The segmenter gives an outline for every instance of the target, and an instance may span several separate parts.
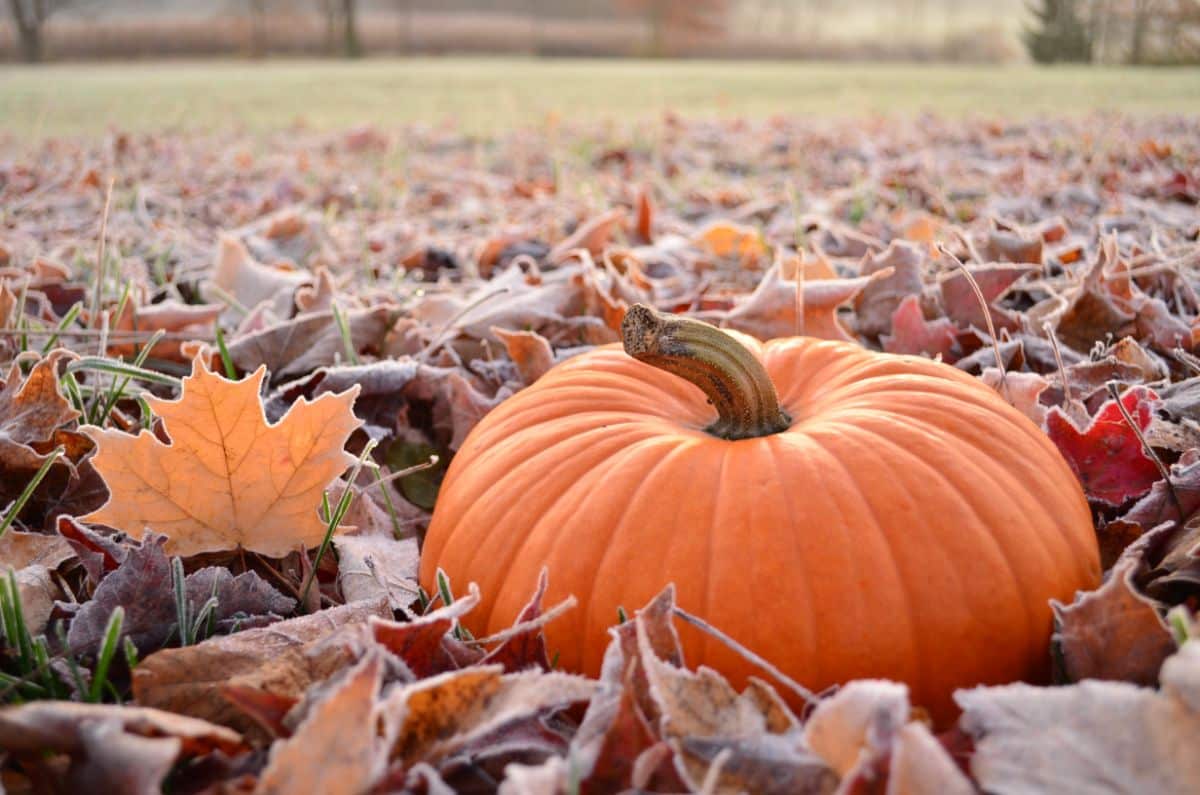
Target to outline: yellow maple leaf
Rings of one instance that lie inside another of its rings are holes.
[[[139,539],[148,529],[168,536],[167,550],[182,556],[241,548],[279,558],[301,545],[311,548],[321,542],[326,526],[317,515],[322,493],[355,459],[343,449],[348,437],[361,423],[351,411],[359,387],[337,394],[325,394],[312,401],[300,399],[276,425],[268,425],[259,395],[266,367],[235,383],[212,372],[197,357],[191,375],[183,379],[182,395],[175,402],[146,396],[172,442],[166,445],[147,430],[135,435],[92,426],[81,429],[98,445],[93,464],[109,488],[110,500],[82,520],[108,525]]]

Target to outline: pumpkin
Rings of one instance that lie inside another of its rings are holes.
[[[459,588],[476,581],[484,601],[464,622],[478,637],[510,626],[547,566],[549,604],[574,593],[580,605],[546,627],[547,646],[563,668],[596,675],[619,608],[637,609],[673,581],[680,608],[702,617],[813,691],[856,678],[883,677],[903,682],[940,723],[954,718],[953,689],[1046,677],[1052,621],[1048,599],[1064,600],[1099,583],[1099,556],[1088,505],[1076,478],[1045,434],[991,389],[959,370],[931,360],[872,352],[850,343],[801,338],[760,341],[637,305],[629,309],[622,327],[625,349],[609,345],[569,359],[487,415],[469,435],[449,467],[424,544],[420,580],[430,590],[440,567]],[[689,626],[680,626],[685,662],[715,668],[737,684],[762,673],[725,644]]]

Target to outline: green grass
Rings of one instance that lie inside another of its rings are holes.
[[[75,64],[0,68],[0,129],[29,140],[52,135],[94,135],[113,126],[131,130],[248,128],[254,130],[278,129],[300,120],[320,129],[370,122],[384,125],[455,120],[467,131],[486,133],[521,125],[540,125],[552,110],[565,120],[628,119],[657,115],[668,108],[684,114],[759,117],[778,113],[844,117],[872,113],[1027,116],[1044,113],[1079,114],[1102,108],[1137,113],[1196,112],[1200,107],[1200,69],[1052,68],[997,66],[685,61],[547,60],[512,58],[424,58],[407,60],[136,63],[132,64]]]

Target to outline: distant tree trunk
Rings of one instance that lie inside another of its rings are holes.
[[[656,57],[662,57],[666,55],[666,19],[667,13],[666,4],[660,0],[652,0],[648,4],[647,10],[651,36],[650,45],[650,54]]]
[[[259,58],[265,56],[267,49],[267,27],[266,23],[267,9],[267,0],[249,0],[249,6],[251,30],[250,52],[252,57]]]
[[[337,54],[338,46],[338,12],[336,0],[318,0],[319,11],[324,21],[324,50],[327,55],[332,56]]]
[[[343,28],[343,54],[349,58],[356,58],[361,56],[363,52],[357,29],[356,16],[357,5],[356,0],[341,0],[341,8]]]
[[[1145,55],[1145,41],[1152,10],[1152,0],[1135,0],[1133,7],[1133,16],[1130,30],[1131,34],[1129,58],[1129,63],[1136,65],[1144,63]]]
[[[43,31],[46,20],[56,10],[67,3],[63,0],[9,0],[11,14],[17,33],[22,60],[31,63],[41,62],[44,58],[44,46]]]

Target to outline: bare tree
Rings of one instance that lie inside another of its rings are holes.
[[[43,35],[45,23],[54,12],[69,4],[69,0],[9,0],[12,18],[17,32],[22,59],[31,63],[42,61],[45,55]]]
[[[642,14],[650,31],[649,54],[657,57],[668,54],[668,39],[675,34],[694,35],[712,34],[723,29],[730,9],[730,0],[617,0],[618,8]]]
[[[256,58],[265,56],[267,49],[267,0],[247,0],[250,19],[250,54]]]
[[[356,0],[341,0],[341,8],[343,28],[343,55],[350,58],[360,57],[363,53],[361,42],[358,34],[356,18],[357,6]]]

